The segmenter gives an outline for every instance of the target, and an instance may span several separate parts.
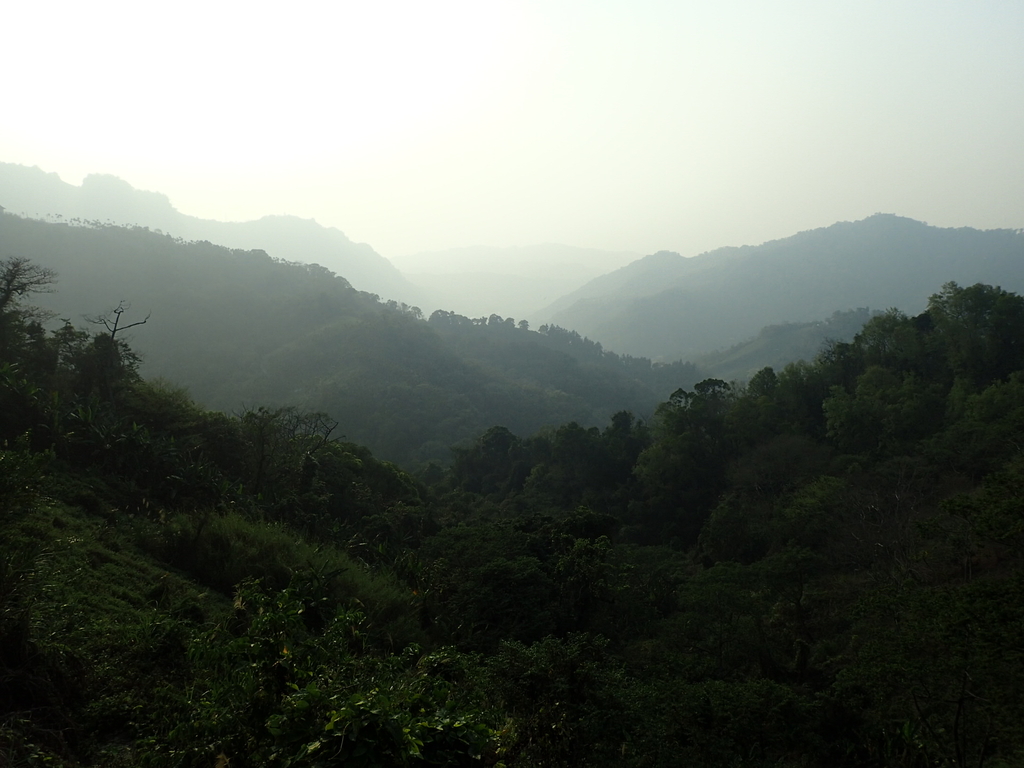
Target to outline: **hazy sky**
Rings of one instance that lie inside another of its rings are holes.
[[[203,217],[238,220],[286,212],[338,227],[386,256],[475,244],[510,246],[547,242],[648,253],[665,248],[688,255],[722,245],[754,243],[882,211],[946,226],[1024,227],[1024,3],[1014,0],[898,2],[628,0],[290,2],[93,2],[9,3],[3,8],[4,43],[0,51],[0,160],[38,166],[76,184],[89,172],[116,174],[136,187],[166,193],[178,210]]]

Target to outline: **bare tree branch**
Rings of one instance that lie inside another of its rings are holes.
[[[96,324],[102,324],[110,333],[112,341],[116,338],[117,333],[131,328],[145,324],[151,316],[151,312],[142,320],[122,326],[120,324],[122,315],[131,308],[131,304],[122,300],[116,307],[104,315],[100,315],[86,318],[89,322]]]
[[[27,293],[45,293],[54,291],[53,284],[56,279],[56,272],[51,269],[35,265],[28,259],[20,257],[10,257],[0,261],[0,314],[18,302],[17,298]]]

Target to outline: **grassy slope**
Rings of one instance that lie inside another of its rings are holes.
[[[43,496],[0,519],[0,617],[4,649],[0,671],[5,683],[5,709],[13,710],[0,724],[0,764],[7,766],[46,764],[75,765],[74,755],[94,766],[137,765],[151,742],[173,728],[184,703],[185,683],[190,674],[189,647],[232,619],[232,584],[256,577],[278,590],[297,578],[324,580],[334,601],[359,608],[368,615],[368,630],[380,643],[401,645],[423,639],[414,619],[409,592],[386,575],[372,575],[337,548],[310,545],[283,527],[246,520],[238,514],[214,515],[199,529],[200,516],[179,515],[152,522],[109,509],[82,481],[50,477],[41,488],[44,493],[76,497],[85,506],[64,503]]]

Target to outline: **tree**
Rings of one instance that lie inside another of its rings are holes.
[[[502,739],[501,754],[507,764],[549,767],[621,765],[631,723],[627,703],[627,681],[622,667],[609,656],[606,640],[581,633],[562,639],[548,637],[529,646],[517,641],[504,641],[491,661],[493,688],[511,718]]]
[[[117,333],[122,332],[131,328],[145,324],[151,316],[151,312],[143,320],[134,322],[126,325],[120,325],[122,315],[130,309],[131,305],[122,300],[117,306],[104,315],[100,315],[93,318],[87,318],[91,322],[95,324],[101,324],[110,332],[111,340],[115,342]]]
[[[735,400],[730,385],[718,379],[707,379],[695,385],[693,393],[679,388],[657,411],[657,431],[660,439],[638,457],[635,473],[644,488],[646,503],[640,523],[648,528],[647,535],[652,541],[662,537],[678,537],[680,542],[689,545],[695,543],[701,527],[707,518],[724,483],[727,464],[735,452],[734,440],[727,423],[728,412]]]
[[[246,478],[248,486],[254,494],[262,495],[267,501],[286,509],[294,505],[297,497],[310,491],[315,480],[317,456],[329,443],[338,423],[321,413],[304,413],[293,407],[271,408],[259,407],[245,410],[239,417],[240,432],[246,447]]]
[[[452,476],[455,484],[462,488],[476,493],[487,494],[520,489],[525,478],[524,472],[515,472],[521,452],[520,440],[504,426],[494,426],[487,430],[472,447],[463,449],[452,449],[455,457],[452,468]]]
[[[332,607],[330,599],[296,579],[288,588],[277,592],[251,580],[241,583],[236,592],[230,631],[218,627],[199,643],[192,655],[198,684],[189,687],[186,709],[168,736],[170,755],[178,765],[230,764],[314,768],[333,766],[483,766],[485,753],[492,752],[495,733],[465,695],[466,679],[452,679],[472,662],[450,649],[423,655],[415,645],[398,655],[366,653],[366,617],[356,612]]]
[[[19,257],[11,257],[0,261],[0,316],[17,307],[19,298],[28,293],[45,293],[54,291],[52,285],[56,279],[56,274],[53,270],[33,264],[28,259]]]
[[[33,320],[37,328],[40,321],[46,318],[44,313],[34,308],[26,308],[21,305],[21,298],[27,294],[52,292],[56,274],[53,270],[35,265],[27,259],[19,257],[10,257],[0,261],[0,362],[13,361],[24,344]]]
[[[774,393],[778,383],[778,378],[773,368],[769,366],[760,370],[752,377],[748,383],[748,392],[755,397],[769,397]]]
[[[871,365],[857,380],[854,390],[850,393],[838,386],[833,387],[831,395],[822,405],[827,421],[828,435],[843,452],[886,455],[909,450],[913,443],[933,432],[942,424],[943,402],[941,389],[912,374],[900,375],[889,369]]]
[[[954,374],[968,380],[976,386],[982,386],[1024,367],[1024,298],[997,287],[979,284],[963,289],[953,281],[945,284],[940,292],[930,297],[928,310],[945,350]]]

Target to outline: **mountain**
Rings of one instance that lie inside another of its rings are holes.
[[[10,163],[0,163],[0,203],[11,213],[54,221],[81,220],[144,227],[191,241],[208,241],[233,248],[266,250],[273,257],[291,261],[319,264],[344,277],[356,288],[390,298],[418,302],[418,293],[389,261],[375,252],[369,245],[351,242],[340,230],[293,216],[268,216],[250,222],[222,222],[197,218],[177,211],[165,195],[136,189],[121,179],[108,175],[88,175],[79,187],[62,181],[57,174]]]
[[[913,314],[924,309],[923,297],[935,292],[946,282],[997,284],[1014,291],[1024,290],[1024,232],[1017,230],[944,229],[895,215],[879,214],[860,221],[840,223],[755,246],[725,247],[690,258],[662,251],[594,280],[538,313],[559,325],[601,340],[608,349],[660,359],[687,359],[730,346],[756,334],[763,326],[815,321],[834,312],[859,307],[882,309],[896,307]]]
[[[410,467],[449,460],[451,445],[471,440],[492,426],[503,425],[517,434],[530,435],[545,426],[575,421],[587,427],[605,424],[616,411],[630,410],[644,418],[677,387],[693,385],[698,376],[692,365],[665,366],[604,353],[599,344],[559,329],[529,330],[528,324],[493,316],[483,323],[450,313],[437,313],[428,320],[415,308],[359,291],[323,267],[275,260],[264,251],[231,249],[206,242],[188,242],[141,227],[87,226],[42,221],[0,213],[0,258],[25,258],[58,274],[54,292],[32,297],[34,304],[76,324],[93,321],[92,331],[104,329],[98,319],[121,307],[123,324],[146,321],[123,336],[142,357],[141,373],[186,387],[202,405],[233,413],[258,405],[323,411],[339,422],[339,433],[384,458]]]
[[[391,259],[392,263],[429,298],[421,299],[430,310],[441,309],[475,317],[494,314],[538,320],[537,311],[559,297],[577,289],[591,279],[627,264],[639,256],[634,253],[580,248],[557,244],[544,244],[526,247],[503,248],[478,246],[420,253]]]

